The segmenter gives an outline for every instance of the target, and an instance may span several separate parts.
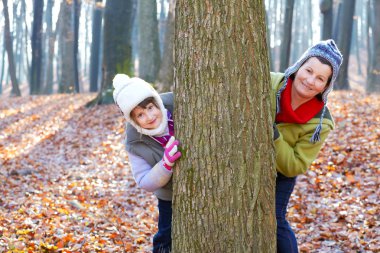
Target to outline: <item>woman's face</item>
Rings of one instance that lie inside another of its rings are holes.
[[[330,66],[322,63],[315,57],[311,57],[301,66],[297,72],[293,81],[293,88],[292,92],[300,98],[309,100],[318,94],[322,92],[327,88],[327,84],[329,79],[332,74],[332,70]]]
[[[160,126],[163,117],[160,109],[156,107],[153,103],[149,103],[146,107],[147,108],[143,108],[139,106],[136,107],[132,110],[131,115],[132,119],[142,128],[150,130],[155,129]]]

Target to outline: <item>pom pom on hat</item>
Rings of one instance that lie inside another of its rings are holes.
[[[162,131],[162,128],[156,131],[152,131],[142,129],[138,125],[130,116],[131,112],[136,106],[147,98],[152,97],[154,98],[161,111],[164,117],[164,121],[167,120],[166,115],[166,110],[164,106],[161,98],[157,92],[150,84],[139,78],[135,77],[131,78],[124,74],[117,74],[113,80],[113,85],[114,89],[113,96],[115,102],[118,106],[122,112],[126,120],[142,133],[152,135],[156,134]]]

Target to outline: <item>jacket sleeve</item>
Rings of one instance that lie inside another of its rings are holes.
[[[294,177],[300,174],[305,173],[308,168],[311,164],[316,158],[319,152],[331,129],[330,127],[325,125],[322,129],[320,137],[322,137],[320,141],[316,143],[310,143],[310,139],[314,132],[306,133],[298,139],[294,146],[292,146],[287,142],[285,141],[281,132],[280,124],[277,138],[274,140],[276,155],[276,165],[277,171],[287,177]]]
[[[139,187],[151,192],[153,192],[166,185],[169,181],[171,177],[173,172],[168,170],[163,166],[162,161],[158,162],[155,166],[152,167],[141,157],[132,153],[128,152],[129,161],[131,165],[132,171],[133,176],[135,180]]]

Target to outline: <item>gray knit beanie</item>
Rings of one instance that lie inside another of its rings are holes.
[[[333,40],[329,39],[330,40],[321,41],[309,48],[298,60],[295,64],[291,66],[285,71],[284,84],[277,92],[277,112],[281,111],[280,110],[280,103],[281,94],[286,87],[289,77],[298,71],[299,69],[309,58],[318,56],[323,58],[331,64],[332,68],[332,76],[327,88],[322,94],[322,99],[324,103],[323,111],[320,118],[320,122],[313,135],[309,142],[314,143],[320,141],[320,134],[322,123],[326,108],[328,95],[333,89],[334,84],[339,72],[339,69],[343,60],[343,57]]]

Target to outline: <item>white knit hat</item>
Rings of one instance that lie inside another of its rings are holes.
[[[118,74],[114,77],[113,82],[114,89],[113,96],[114,100],[121,110],[126,120],[133,126],[141,133],[150,136],[163,134],[166,130],[167,126],[167,112],[164,106],[161,98],[155,89],[148,83],[141,79],[136,77],[130,78],[124,74]],[[161,124],[158,128],[149,130],[140,127],[130,116],[130,114],[135,107],[144,100],[149,97],[153,97],[160,109],[163,115]]]

